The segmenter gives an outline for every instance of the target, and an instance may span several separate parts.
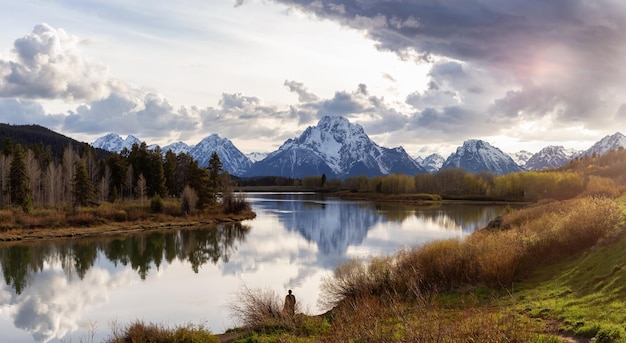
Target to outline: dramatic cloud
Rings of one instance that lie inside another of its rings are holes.
[[[89,61],[82,56],[79,50],[80,40],[76,37],[68,34],[62,29],[56,29],[46,24],[40,24],[35,26],[32,32],[14,42],[13,52],[15,56],[15,61],[0,59],[0,97],[16,97],[36,99],[98,100],[106,97],[112,89],[117,88],[116,81],[109,78],[108,69],[103,65]]]
[[[407,98],[408,103],[421,110],[428,107],[440,110],[447,106],[457,106],[469,111],[492,117],[495,122],[499,117],[523,119],[547,116],[584,125],[589,128],[596,128],[598,117],[612,117],[622,103],[615,96],[626,91],[625,73],[620,68],[626,58],[626,6],[621,0],[603,0],[591,2],[580,0],[562,0],[547,2],[539,0],[489,1],[459,0],[433,2],[424,0],[379,1],[371,0],[276,0],[278,2],[364,32],[370,38],[374,40],[380,49],[394,51],[401,57],[434,63],[430,75],[433,81],[429,90],[414,93]],[[421,119],[421,125],[433,124],[440,121]],[[456,82],[445,85],[445,79]],[[422,118],[433,118],[424,113]],[[467,74],[471,69],[476,75]]]

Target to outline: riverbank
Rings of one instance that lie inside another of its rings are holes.
[[[404,204],[408,204],[424,206],[447,204],[506,204],[510,203],[521,204],[529,204],[533,203],[519,199],[514,199],[502,197],[486,196],[453,196],[423,193],[401,194],[387,194],[367,192],[335,191],[333,192],[326,192],[328,195],[337,197],[344,200],[374,201],[377,202],[400,202]]]
[[[199,226],[216,225],[222,223],[234,223],[255,218],[256,214],[251,209],[247,209],[238,213],[225,213],[220,206],[212,206],[201,211],[197,211],[187,216],[181,215],[178,204],[165,202],[164,206],[158,214],[151,211],[148,205],[137,202],[132,202],[124,204],[110,204],[96,208],[82,208],[70,211],[41,209],[37,209],[27,215],[16,209],[10,209],[0,210],[0,243],[5,242],[43,240],[66,238],[76,238],[119,233],[158,230],[169,230]]]
[[[463,241],[452,240],[429,243],[418,249],[401,252],[393,258],[373,258],[370,262],[354,261],[338,268],[333,278],[324,284],[324,300],[334,306],[328,317],[303,317],[301,321],[291,322],[251,309],[250,315],[259,315],[259,322],[247,330],[236,330],[216,337],[222,342],[262,341],[267,342],[294,341],[304,342],[381,341],[510,341],[552,343],[575,342],[626,342],[625,294],[620,280],[626,279],[626,196],[619,199],[585,198],[540,205],[511,213],[503,218],[500,226],[477,232]]]

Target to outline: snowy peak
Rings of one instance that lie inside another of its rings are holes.
[[[267,157],[269,153],[253,152],[245,155],[253,162],[257,162],[262,160]]]
[[[442,156],[436,153],[432,153],[434,154],[429,155],[421,160],[420,165],[429,173],[435,173],[440,170],[444,163],[446,159]],[[418,161],[417,158],[416,161]]]
[[[517,152],[509,154],[515,163],[522,167],[524,167],[529,159],[535,154],[525,150],[522,150]]]
[[[463,145],[457,148],[456,152],[451,154],[442,166],[442,169],[451,168],[462,168],[469,172],[477,173],[485,171],[493,172],[495,174],[505,174],[523,170],[520,166],[515,163],[511,157],[503,152],[499,149],[482,140],[471,139],[464,142]]]
[[[596,143],[586,151],[582,153],[582,156],[601,155],[611,151],[619,149],[621,147],[626,149],[626,136],[617,131],[616,133],[612,135],[606,136]]]
[[[574,150],[566,149],[562,146],[547,146],[532,156],[525,165],[525,169],[530,170],[539,170],[551,168],[558,168],[570,161],[577,152]]]
[[[121,152],[125,148],[131,150],[133,144],[141,144],[141,141],[137,138],[129,134],[124,140],[120,135],[114,133],[110,133],[106,135],[95,140],[91,145],[95,148],[99,148],[107,151],[116,152]]]
[[[364,130],[360,125],[350,123],[346,118],[325,116],[314,126],[309,127],[298,137],[288,140],[276,151],[270,154],[263,160],[254,164],[248,176],[277,175],[291,177],[300,177],[325,174],[334,177],[348,177],[360,175],[374,176],[395,173],[415,174],[426,171],[409,157],[403,148],[388,149],[377,145],[365,134]]]
[[[176,142],[165,146],[161,149],[164,155],[169,151],[177,155],[183,153],[189,153],[193,147],[194,146],[190,146],[183,142]]]
[[[207,167],[211,156],[214,152],[218,155],[222,163],[223,169],[231,174],[241,176],[252,166],[252,161],[233,145],[231,141],[216,134],[212,134],[202,140],[191,149],[189,153],[194,159],[198,161],[199,165],[203,167]]]

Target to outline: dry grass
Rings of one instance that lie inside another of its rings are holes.
[[[418,295],[429,292],[444,292],[470,286],[482,284],[501,289],[510,289],[514,283],[524,277],[538,265],[552,262],[580,252],[596,244],[601,238],[614,231],[620,220],[620,210],[614,201],[604,198],[583,198],[548,204],[517,211],[505,216],[500,230],[480,230],[464,240],[451,240],[431,242],[421,247],[402,252],[393,258],[375,258],[368,263],[361,261],[352,261],[339,267],[332,278],[324,280],[322,287],[323,298],[326,306],[332,307],[345,300],[358,299],[372,295],[377,296],[386,295],[402,299],[413,299]]]
[[[141,201],[133,201],[110,203],[103,203],[97,207],[83,207],[71,210],[39,208],[35,209],[29,214],[25,214],[18,208],[0,209],[0,242],[5,241],[43,239],[66,237],[73,237],[113,232],[156,229],[165,227],[169,228],[199,224],[208,224],[222,222],[234,222],[254,218],[255,214],[250,210],[237,214],[228,214],[223,212],[221,206],[208,207],[202,211],[197,211],[191,216],[183,216],[178,199],[165,199],[161,213],[152,213],[148,203],[141,205]]]
[[[436,241],[414,249],[403,251],[391,258],[375,258],[368,262],[355,260],[338,267],[333,277],[323,281],[321,298],[325,307],[332,308],[332,329],[327,342],[360,341],[419,342],[558,342],[555,331],[540,320],[530,318],[508,306],[501,306],[484,299],[481,304],[470,301],[455,299],[452,307],[443,308],[437,303],[443,299],[439,294],[451,291],[463,294],[463,290],[487,286],[500,292],[512,290],[514,284],[540,265],[544,265],[584,251],[597,244],[604,237],[615,235],[622,220],[619,207],[611,199],[589,197],[560,202],[552,202],[510,213],[503,218],[500,228],[480,230],[464,240]]]
[[[146,324],[140,321],[138,321],[123,328],[113,325],[111,336],[103,342],[108,343],[146,342],[155,343],[202,343],[219,342],[219,339],[208,330],[201,325],[192,325],[180,326],[173,329],[170,329],[158,324]]]

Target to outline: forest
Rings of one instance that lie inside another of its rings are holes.
[[[35,144],[25,148],[6,140],[0,153],[0,207],[20,207],[27,214],[34,208],[61,209],[76,209],[80,207],[94,207],[107,202],[138,200],[142,203],[149,198],[157,211],[162,204],[162,199],[171,198],[180,198],[183,215],[195,210],[200,210],[217,201],[217,196],[230,188],[230,179],[228,173],[224,172],[218,155],[213,153],[208,168],[203,168],[189,155],[182,153],[177,155],[169,151],[163,156],[160,148],[148,149],[145,143],[133,145],[130,151],[126,149],[119,154],[112,153],[100,158],[96,150],[84,143],[78,150],[71,144],[67,145],[58,157],[53,154],[51,148],[42,144]]]

